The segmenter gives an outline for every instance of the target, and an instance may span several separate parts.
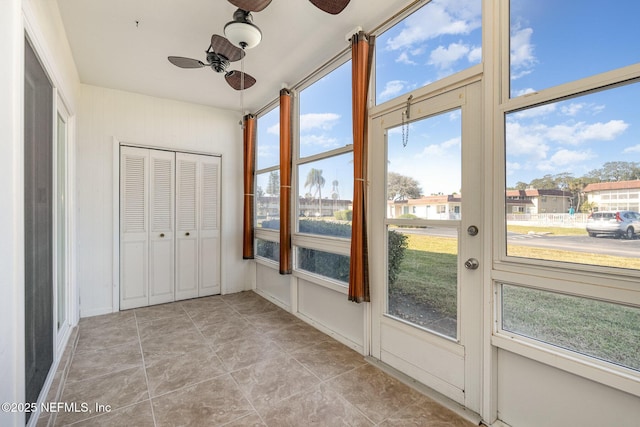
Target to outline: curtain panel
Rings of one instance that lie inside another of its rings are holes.
[[[352,53],[352,98],[354,165],[354,185],[350,263],[348,300],[358,303],[370,301],[366,210],[367,202],[367,180],[368,132],[368,93],[374,48],[375,36],[369,35],[361,31],[351,37]]]
[[[288,89],[281,89],[280,94],[280,184],[280,258],[279,270],[280,274],[292,274],[292,269],[291,226],[291,191],[292,169],[292,145],[291,94]]]
[[[244,181],[244,198],[243,221],[243,259],[254,259],[254,246],[255,202],[254,197],[255,175],[255,167],[256,133],[257,121],[255,116],[250,114],[243,117],[244,167],[243,175]]]

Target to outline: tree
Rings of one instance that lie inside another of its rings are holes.
[[[308,187],[310,191],[313,191],[313,195],[318,195],[319,205],[319,209],[320,217],[322,214],[322,195],[321,190],[325,183],[325,179],[322,175],[323,171],[319,169],[312,168],[308,173],[304,186],[306,188]]]
[[[593,178],[601,182],[614,182],[640,179],[640,165],[636,162],[614,161],[616,162],[608,162],[604,163],[602,168],[593,170],[588,173],[587,177]]]
[[[268,183],[266,189],[266,193],[275,196],[280,196],[280,176],[278,171],[273,171],[269,173]]]
[[[389,200],[396,201],[420,198],[422,193],[419,183],[416,179],[399,174],[395,172],[389,172],[387,176],[387,195]]]

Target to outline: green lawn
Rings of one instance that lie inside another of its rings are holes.
[[[511,286],[505,288],[503,313],[504,329],[551,343],[555,345],[616,363],[640,371],[640,309],[580,298]],[[401,265],[401,271],[395,284],[390,287],[390,296],[401,294],[430,307],[447,316],[455,316],[457,308],[457,240],[452,238],[415,235],[408,235],[408,247]],[[581,263],[591,263],[591,254],[511,246],[510,251],[517,248],[518,256],[536,257],[537,251],[544,251],[545,258]],[[611,257],[611,264],[620,267],[621,263],[631,268],[640,268],[640,260]],[[598,264],[602,265],[602,256],[598,255]]]

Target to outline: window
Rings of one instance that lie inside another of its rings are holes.
[[[349,272],[349,254],[353,189],[353,158],[351,92],[351,62],[342,60],[336,68],[299,91],[299,137],[293,166],[298,190],[295,204],[296,208],[297,228],[292,238],[296,251],[295,268],[346,284]]]
[[[481,0],[474,0],[462,2],[454,2],[442,0],[432,0],[397,24],[378,36],[376,42],[376,83],[376,103],[381,103],[480,63],[482,58],[481,44]]]
[[[509,45],[502,50],[510,56],[509,67],[502,76],[503,86],[511,88],[498,105],[498,116],[503,120],[504,138],[503,143],[505,167],[494,176],[505,184],[495,192],[538,194],[541,200],[523,203],[530,215],[512,215],[517,209],[507,203],[500,240],[495,247],[498,257],[492,270],[499,307],[496,342],[531,357],[548,351],[569,356],[559,363],[567,365],[581,364],[580,374],[619,388],[614,372],[620,369],[640,371],[638,350],[640,245],[634,224],[635,213],[616,215],[617,211],[632,210],[628,195],[639,188],[633,186],[640,177],[640,122],[634,113],[640,91],[640,55],[636,50],[623,48],[619,41],[639,38],[640,28],[633,22],[640,5],[629,0],[616,3],[616,7],[585,7],[583,2],[572,0],[566,2],[509,0]]]
[[[255,195],[256,247],[258,256],[274,261],[278,261],[279,255],[277,232],[280,228],[280,187],[279,158],[280,154],[279,129],[279,107],[276,107],[259,116],[257,122],[256,161],[256,180]]]
[[[575,0],[567,0],[560,2],[553,0],[510,0],[510,69],[511,97],[516,97],[568,82],[640,62],[640,52],[636,49],[629,49],[621,40],[640,40],[640,28],[637,24],[637,18],[640,13],[640,3],[633,0],[622,0],[615,3],[615,7],[599,7],[596,2],[587,4],[583,1]]]

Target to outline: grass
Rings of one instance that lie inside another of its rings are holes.
[[[534,232],[537,234],[550,234],[562,236],[588,236],[585,228],[554,227],[525,226],[517,225],[507,225],[507,231],[522,234],[527,234],[530,232]]]
[[[505,286],[503,316],[503,329],[634,369],[640,370],[640,309],[615,304],[512,286]],[[408,245],[397,281],[390,288],[390,297],[399,294],[409,297],[414,301],[430,307],[447,316],[455,317],[457,310],[457,239],[452,238],[417,235],[408,235]],[[619,267],[640,269],[640,259],[615,257],[574,252],[510,245],[510,255],[588,264],[609,265]]]

